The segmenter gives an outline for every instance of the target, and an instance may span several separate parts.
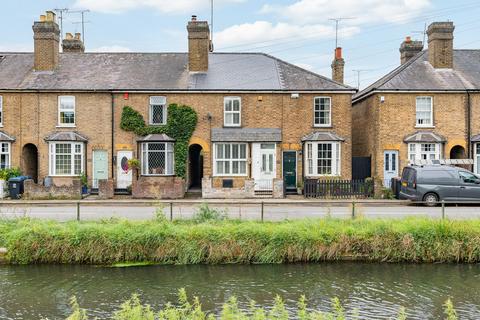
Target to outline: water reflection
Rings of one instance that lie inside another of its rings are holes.
[[[200,296],[204,309],[217,310],[232,295],[236,295],[246,308],[250,298],[262,304],[271,302],[277,293],[285,299],[289,308],[294,307],[300,295],[306,294],[311,308],[329,310],[331,297],[338,297],[349,312],[357,309],[362,319],[387,319],[397,314],[400,306],[407,307],[409,319],[442,319],[442,305],[449,296],[453,300],[461,319],[480,319],[480,265],[456,265],[450,264],[432,265],[344,263],[324,264],[286,265],[161,266],[128,268],[111,268],[88,266],[0,266],[0,319],[38,319],[44,317],[56,319],[66,317],[70,311],[68,302],[71,295],[76,295],[82,307],[88,308],[90,315],[103,319],[134,292],[140,293],[143,301],[158,309],[168,301],[175,301],[178,289],[184,287],[190,295]]]

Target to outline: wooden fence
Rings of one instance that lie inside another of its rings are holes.
[[[357,198],[366,198],[373,197],[374,193],[374,186],[373,181],[369,180],[328,180],[310,179],[306,179],[304,183],[304,194],[306,198],[342,199]]]

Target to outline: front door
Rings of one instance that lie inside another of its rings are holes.
[[[253,143],[252,146],[252,176],[255,181],[255,190],[260,191],[269,191],[273,190],[273,180],[276,176],[276,143]]]
[[[285,187],[288,190],[295,190],[296,188],[296,165],[297,167],[296,158],[296,152],[294,151],[284,151],[283,154],[283,176]]]
[[[108,179],[108,164],[107,151],[105,150],[94,150],[93,152],[92,173],[93,171],[92,183],[92,187],[96,189],[97,187],[98,189],[98,182],[99,180]]]
[[[391,179],[395,177],[398,177],[398,151],[394,150],[387,150],[385,151],[384,152],[384,186],[386,187],[390,187],[391,185]]]
[[[125,189],[130,186],[131,186],[132,182],[132,170],[129,170],[128,165],[128,160],[133,158],[133,151],[117,151],[117,189]]]

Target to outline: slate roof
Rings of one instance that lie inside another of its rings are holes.
[[[432,143],[442,143],[446,142],[446,138],[436,133],[428,131],[418,131],[414,133],[405,137],[404,140],[405,143],[417,143],[421,142]]]
[[[278,142],[282,141],[282,133],[281,129],[277,128],[213,128],[211,131],[211,141],[214,142]]]
[[[172,142],[177,141],[165,134],[150,134],[148,135],[137,140],[137,141],[142,142]]]
[[[112,90],[125,91],[146,90],[214,91],[239,90],[250,91],[257,90],[280,91],[292,90],[297,91],[355,91],[352,88],[265,54],[259,53],[209,53],[209,68],[207,73],[191,73],[187,71],[188,53],[60,53],[59,68],[54,72],[33,72],[34,53],[0,53],[0,90],[99,90]]]
[[[463,50],[454,49],[454,69],[435,69],[428,61],[428,50],[423,51],[409,61],[395,69],[377,81],[358,93],[354,95],[353,100],[361,99],[374,90],[381,91],[451,91],[480,90],[480,54],[480,50]]]
[[[305,136],[300,140],[304,141],[345,141],[345,139],[332,132],[318,131],[309,134]]]
[[[14,140],[16,139],[11,136],[7,134],[2,131],[0,131],[0,141],[5,142],[11,142],[16,141]]]
[[[76,132],[72,131],[62,131],[60,132],[55,132],[45,137],[45,141],[69,141],[86,142],[89,140],[84,136]]]

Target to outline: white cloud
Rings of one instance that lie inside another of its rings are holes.
[[[132,51],[130,48],[118,45],[112,45],[110,46],[103,46],[92,49],[86,51],[93,52],[130,52]]]
[[[289,23],[280,23],[274,24],[267,21],[255,21],[257,22],[234,25],[216,33],[214,37],[215,45],[220,49],[224,48],[246,46],[241,50],[252,49],[262,46],[262,41],[266,45],[270,45],[287,39],[291,40],[332,38],[335,33],[334,27],[330,25],[317,24],[301,26]],[[347,37],[355,34],[360,30],[355,27],[348,27],[341,30],[342,36]]]
[[[121,13],[130,10],[140,9],[143,8],[152,9],[162,13],[194,13],[194,10],[208,8],[210,1],[202,0],[76,0],[74,7],[79,8],[84,8],[99,12],[108,13]],[[220,3],[240,3],[246,0],[219,0]]]
[[[370,22],[405,22],[416,16],[431,5],[431,0],[327,0],[299,0],[292,4],[288,5],[264,5],[260,12],[266,14],[271,12],[298,24],[311,24],[324,22],[330,18],[339,17],[355,17],[355,19],[344,21],[345,24],[349,25]]]

